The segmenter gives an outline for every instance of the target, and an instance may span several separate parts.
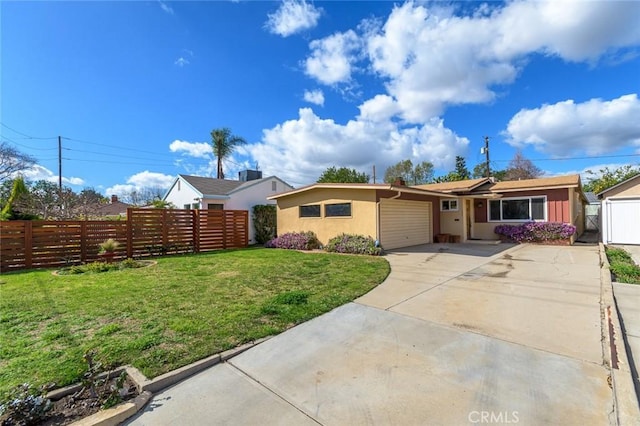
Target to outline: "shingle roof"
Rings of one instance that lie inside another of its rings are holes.
[[[243,182],[234,180],[218,179],[208,177],[204,177],[184,175],[178,175],[204,195],[226,195],[244,184],[252,182],[253,181]]]
[[[497,182],[490,187],[490,190],[494,192],[509,190],[555,187],[565,187],[578,186],[580,182],[580,177],[577,173],[573,175],[569,175],[546,178],[528,179],[524,180],[512,181]]]
[[[585,192],[584,194],[589,204],[590,203],[598,203],[600,202],[596,194],[592,192]]]
[[[461,192],[468,191],[477,186],[485,182],[488,178],[477,178],[479,179],[474,179],[458,181],[438,183],[418,185],[414,186],[416,188],[432,191],[451,192]]]
[[[98,206],[97,210],[100,215],[107,216],[122,215],[126,215],[128,207],[134,207],[130,204],[124,203],[119,201],[115,201],[108,204],[102,204]]]

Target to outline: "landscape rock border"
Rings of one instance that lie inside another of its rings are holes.
[[[127,365],[108,372],[102,373],[99,377],[103,378],[108,375],[115,376],[125,370],[129,377],[136,385],[139,395],[133,399],[119,404],[106,410],[102,410],[92,415],[72,423],[73,426],[116,426],[134,415],[145,406],[154,394],[204,370],[219,363],[224,362],[267,340],[273,336],[269,336],[208,357],[154,378],[149,379],[133,366]],[[83,385],[76,384],[51,391],[47,394],[47,398],[57,400],[80,390]]]

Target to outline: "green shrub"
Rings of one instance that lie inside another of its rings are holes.
[[[324,250],[330,252],[356,254],[380,255],[381,249],[371,237],[356,235],[342,234],[330,239]]]
[[[274,238],[277,234],[277,211],[275,205],[254,205],[252,211],[256,242],[259,244],[263,244]]]
[[[606,247],[605,249],[610,265],[610,269],[614,280],[621,283],[640,284],[640,267],[636,265],[630,255],[624,249]]]

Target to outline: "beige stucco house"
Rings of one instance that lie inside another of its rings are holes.
[[[390,249],[433,242],[443,234],[451,234],[453,241],[484,240],[498,240],[493,228],[500,224],[517,224],[530,221],[561,222],[576,225],[579,235],[584,229],[584,205],[586,200],[582,192],[579,175],[494,183],[492,179],[486,178],[409,187],[401,184],[314,184],[269,197],[278,203],[278,234],[289,232],[314,231],[323,244],[333,237],[343,233],[367,235],[379,241],[385,249]]]

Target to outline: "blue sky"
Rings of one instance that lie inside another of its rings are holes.
[[[62,136],[64,182],[73,188],[93,187],[105,194],[123,194],[138,187],[166,187],[178,173],[214,176],[215,160],[210,149],[210,130],[225,126],[249,142],[224,165],[227,178],[236,178],[238,170],[259,166],[265,175],[276,175],[296,186],[313,182],[329,166],[353,167],[370,175],[375,164],[379,181],[386,167],[404,159],[433,162],[438,176],[452,170],[456,154],[464,156],[470,169],[485,158],[480,152],[485,134],[490,136],[490,153],[494,168],[504,168],[518,149],[549,175],[580,172],[640,162],[640,2],[579,1],[573,2],[350,2],[289,0],[284,2],[177,1],[75,2],[1,2],[1,139],[36,157],[40,163],[26,177],[58,180],[57,136]]]

